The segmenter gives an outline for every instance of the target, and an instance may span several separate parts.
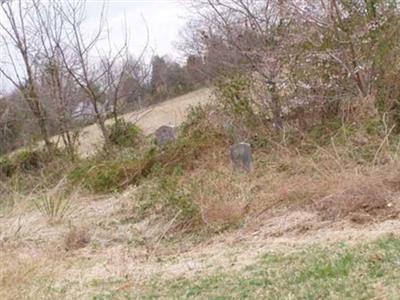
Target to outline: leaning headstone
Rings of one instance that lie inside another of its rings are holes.
[[[163,145],[167,143],[176,139],[176,132],[175,127],[165,125],[160,127],[155,131],[155,137],[158,144]]]
[[[249,143],[239,143],[232,146],[230,151],[232,163],[235,170],[242,171],[250,172],[253,168],[253,161],[251,148]]]

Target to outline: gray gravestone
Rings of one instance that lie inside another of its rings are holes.
[[[251,148],[249,143],[239,143],[234,145],[231,148],[231,159],[235,170],[237,170],[249,172],[253,169],[253,161]]]
[[[155,131],[155,137],[157,141],[158,144],[163,145],[170,141],[175,140],[176,138],[176,132],[175,127],[165,125],[160,127]]]

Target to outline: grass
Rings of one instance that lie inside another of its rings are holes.
[[[185,299],[189,298],[204,299],[398,299],[400,292],[400,238],[391,236],[376,241],[355,246],[340,244],[334,247],[311,247],[305,250],[288,255],[276,254],[266,254],[258,262],[239,271],[225,271],[194,279],[181,279],[163,282],[157,279],[145,286],[138,298],[153,299],[159,298],[168,299]],[[127,299],[136,298],[125,294]]]
[[[34,199],[34,204],[37,210],[41,213],[44,218],[46,218],[49,224],[55,224],[60,222],[64,220],[72,211],[72,203],[77,197],[77,192],[72,193],[68,191],[66,187],[65,181],[63,178],[56,186],[45,193],[41,195]]]
[[[102,224],[109,224],[105,235],[112,245],[124,246],[128,239],[117,237],[122,223],[127,219],[127,225],[145,224],[144,232],[159,224],[161,229],[141,242],[148,253],[158,255],[164,245],[187,241],[181,238],[187,233],[199,241],[203,234],[214,233],[245,224],[271,209],[285,209],[291,213],[292,208],[309,209],[316,208],[315,213],[325,219],[359,219],[363,222],[386,220],[394,216],[400,190],[398,160],[400,148],[397,137],[383,138],[376,132],[370,136],[355,127],[340,127],[335,122],[327,128],[313,128],[311,133],[290,132],[281,140],[258,132],[254,136],[242,128],[230,128],[229,122],[211,110],[199,108],[193,110],[188,119],[182,126],[177,140],[160,147],[149,138],[145,138],[133,127],[115,127],[115,144],[119,146],[111,156],[100,153],[94,157],[69,163],[61,156],[48,161],[44,154],[26,151],[10,159],[0,159],[0,174],[7,182],[0,185],[0,214],[17,214],[32,207],[13,205],[25,202],[35,206],[49,222],[51,233],[65,229],[67,216],[70,228],[65,234],[45,237],[47,250],[70,250],[67,255],[82,274],[90,272],[79,260],[79,249],[88,247],[87,251],[112,250],[98,241]],[[400,243],[399,238],[389,237],[381,240],[356,246],[340,245],[327,247],[317,246],[289,254],[279,253],[265,255],[245,269],[228,269],[195,277],[166,281],[156,277],[147,283],[133,284],[128,275],[118,273],[96,274],[91,278],[65,278],[66,267],[57,256],[46,271],[46,260],[14,266],[6,256],[0,257],[0,279],[6,296],[8,289],[13,291],[15,298],[21,297],[18,280],[19,276],[25,291],[32,290],[30,298],[80,298],[83,293],[92,299],[183,298],[216,299],[373,299],[396,299],[400,289]],[[102,194],[113,192],[116,198],[124,193],[124,201],[118,214],[111,213],[109,205],[119,207],[112,197],[105,207],[90,200],[82,206],[93,205],[90,211],[100,216],[88,224],[83,224],[90,215],[82,215],[76,225],[76,217],[69,214],[72,199],[78,207],[80,195],[70,192],[81,186],[90,192]],[[249,139],[254,152],[255,170],[250,174],[237,174],[232,171],[228,148],[238,140]],[[42,237],[29,237],[34,243],[42,243]],[[30,277],[42,279],[43,283],[29,282]],[[16,278],[11,276],[14,268],[18,270]],[[34,264],[45,265],[43,272]],[[53,274],[52,266],[60,267]],[[133,185],[132,191],[124,189]]]
[[[189,118],[183,125],[179,136],[174,143],[170,143],[162,147],[158,147],[148,141],[150,139],[142,139],[142,148],[124,153],[117,153],[111,158],[101,155],[83,161],[75,167],[73,171],[69,173],[68,177],[74,185],[81,185],[87,189],[95,193],[105,193],[123,190],[126,186],[137,184],[142,180],[148,177],[162,177],[174,173],[177,168],[187,171],[195,169],[198,164],[199,159],[216,152],[221,151],[222,147],[228,147],[228,136],[218,128],[213,128],[204,117],[205,111],[197,109],[190,114]]]
[[[71,199],[63,195],[44,195],[34,200],[35,207],[39,210],[43,217],[45,217],[50,224],[54,224],[60,222],[67,216],[71,209]]]

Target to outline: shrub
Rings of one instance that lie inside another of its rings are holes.
[[[43,158],[38,151],[32,150],[23,150],[19,152],[18,152],[15,157],[12,158],[13,163],[16,167],[18,169],[22,171],[30,171],[35,170],[41,167]]]
[[[137,146],[140,140],[141,134],[141,129],[134,124],[127,122],[123,119],[120,118],[115,122],[112,125],[108,126],[109,132],[109,136],[111,143],[118,146],[125,147],[133,147]]]
[[[64,176],[64,169],[66,165],[70,161],[65,159],[67,154],[67,152],[56,149],[50,154],[46,151],[41,149],[23,149],[11,155],[6,159],[4,161],[4,166],[8,163],[9,174],[12,175],[17,171],[22,172],[34,172],[45,168],[47,173],[54,175],[60,175]]]
[[[125,161],[117,162],[119,161],[107,161],[102,163],[92,160],[84,163],[75,168],[71,173],[70,171],[68,178],[75,184],[82,184],[85,188],[90,190],[94,192],[107,192],[111,191],[116,190],[121,180],[122,172],[122,168],[125,164]]]
[[[262,113],[265,113],[264,108],[260,108],[260,103],[256,100],[251,90],[250,79],[244,75],[238,75],[226,78],[216,83],[216,90],[217,98],[222,106],[224,113],[230,115],[238,122],[250,127],[255,127]]]
[[[12,163],[8,158],[4,157],[0,157],[0,177],[4,176],[6,177],[10,177],[13,173],[15,168],[14,167]]]
[[[125,158],[117,158],[112,160],[100,161],[97,159],[92,159],[84,162],[69,173],[68,178],[73,184],[81,184],[86,188],[96,193],[104,193],[116,191],[122,189],[128,185],[137,183],[142,178],[147,176],[150,172],[155,163],[154,157],[155,153],[154,148],[149,149],[141,157]]]
[[[195,117],[194,112],[185,125],[184,123],[181,133],[178,138],[174,143],[170,143],[161,148],[154,146],[144,149],[136,157],[125,157],[107,160],[92,159],[84,162],[73,170],[68,177],[74,184],[81,184],[86,188],[97,193],[104,193],[122,189],[131,184],[136,184],[142,179],[152,174],[163,176],[173,173],[176,168],[181,168],[187,170],[193,169],[197,160],[210,150],[217,150],[218,146],[227,145],[228,141],[224,132],[212,126],[199,117]]]
[[[200,222],[199,207],[193,200],[193,192],[194,184],[190,179],[186,180],[182,175],[178,167],[172,174],[165,176],[159,177],[154,180],[144,184],[140,190],[139,197],[139,208],[141,213],[146,213],[147,209],[152,212],[159,211],[164,214],[169,212],[170,216],[179,214],[179,220],[186,222],[191,221],[189,222],[194,223],[199,220]]]

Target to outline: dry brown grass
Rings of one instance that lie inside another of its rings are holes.
[[[315,204],[316,208],[320,213],[323,219],[337,220],[345,218],[351,215],[362,213],[377,217],[389,209],[389,194],[387,189],[384,185],[375,183],[362,183],[346,190],[338,192],[318,200]]]
[[[342,180],[337,182],[337,185],[328,190],[329,194],[323,198],[315,199],[314,206],[323,219],[332,220],[350,219],[352,221],[360,223],[381,221],[397,217],[400,210],[398,178],[400,177],[397,164],[380,167],[372,167],[361,173],[355,173],[347,172],[347,176],[343,176]]]
[[[353,159],[360,156],[353,146],[331,144],[327,146],[312,145],[304,151],[283,144],[255,150],[255,171],[249,174],[234,173],[229,158],[229,142],[219,143],[208,141],[207,148],[175,168],[182,155],[173,150],[169,173],[161,170],[141,180],[139,187],[133,186],[121,193],[116,192],[113,196],[105,196],[100,200],[88,197],[86,202],[77,194],[77,207],[69,217],[74,228],[64,222],[51,227],[35,209],[18,209],[23,227],[20,231],[17,212],[0,220],[0,229],[13,228],[5,236],[3,244],[0,234],[0,247],[5,250],[0,256],[0,298],[16,299],[31,289],[31,298],[39,298],[55,287],[64,287],[57,291],[58,295],[74,298],[93,297],[96,293],[122,278],[130,278],[125,281],[133,285],[132,279],[147,280],[161,271],[169,278],[193,274],[208,265],[231,267],[231,253],[227,249],[237,252],[240,263],[250,262],[259,255],[253,249],[270,250],[271,245],[278,250],[291,248],[287,245],[327,241],[334,235],[337,242],[343,238],[343,223],[351,235],[363,230],[359,235],[361,240],[370,236],[371,229],[375,230],[375,237],[397,229],[399,225],[387,220],[396,217],[400,207],[400,179],[398,154],[391,151],[387,141],[380,147],[381,141],[377,140],[376,152],[372,151],[372,161]],[[195,204],[198,209],[196,216],[191,215],[191,205],[188,210],[189,216],[202,222],[192,223],[180,220],[188,204]],[[144,215],[139,212],[141,204],[140,191],[152,202]],[[54,258],[43,254],[59,251],[65,254]],[[167,205],[173,204],[176,208],[170,215]],[[209,233],[218,231],[222,235],[210,237]],[[42,284],[52,277],[55,283]],[[160,187],[159,181],[164,181],[165,190]],[[237,240],[247,242],[237,247]],[[75,290],[68,290],[68,283],[73,286]],[[362,228],[353,222],[366,224]],[[225,231],[231,225],[240,225]],[[125,283],[116,283],[120,287]],[[391,159],[383,160],[387,156]]]
[[[18,251],[14,250],[8,250],[2,249],[2,253],[0,255],[0,299],[48,299],[52,297],[50,288],[54,282],[54,279],[59,276],[57,266],[52,259],[47,258],[38,253],[34,253],[34,249],[23,248]]]
[[[253,189],[251,182],[246,174],[233,173],[230,169],[225,167],[216,172],[205,173],[201,175],[197,174],[198,185],[193,194],[193,199],[198,205],[200,209],[202,221],[209,226],[215,226],[235,224],[242,220],[248,211],[249,206],[252,201]]]
[[[161,272],[165,277],[174,279],[180,276],[194,276],[200,272],[208,273],[207,266],[212,265],[214,270],[222,266],[229,268],[233,257],[237,257],[238,264],[246,265],[257,258],[257,249],[267,252],[271,247],[276,250],[289,249],[291,244],[312,243],[328,240],[334,236],[338,242],[345,234],[335,227],[331,231],[328,224],[320,219],[312,203],[331,195],[340,195],[347,199],[344,191],[363,190],[365,186],[359,184],[364,182],[368,187],[370,182],[379,181],[373,188],[379,193],[383,189],[393,197],[393,208],[399,205],[396,195],[399,191],[398,164],[357,168],[347,166],[342,170],[330,160],[319,158],[318,168],[322,171],[315,173],[314,157],[306,157],[279,153],[265,155],[256,153],[256,170],[250,174],[233,173],[229,163],[229,153],[209,158],[195,170],[184,174],[181,189],[188,188],[189,184],[194,182],[198,185],[192,190],[192,199],[200,205],[204,222],[213,228],[243,222],[238,229],[228,231],[193,247],[179,232],[166,231],[174,225],[174,220],[159,222],[154,215],[150,220],[134,220],[135,210],[136,189],[127,190],[124,194],[102,200],[80,201],[70,220],[77,226],[67,230],[65,223],[56,228],[45,223],[37,212],[39,218],[29,226],[47,226],[38,233],[32,231],[26,245],[16,245],[8,251],[1,249],[0,262],[1,286],[0,299],[35,298],[90,298],[104,291],[118,289],[126,283],[131,289],[139,282]],[[357,236],[357,230],[363,230],[360,240],[371,234],[370,229],[379,230],[379,225],[366,225],[357,229],[348,226],[348,235]],[[283,216],[266,215],[256,218],[261,212],[281,207]],[[128,243],[129,239],[134,239],[137,232],[149,238],[151,250],[138,239]],[[386,233],[399,228],[386,223],[381,231]],[[66,254],[57,256],[42,253],[60,251],[69,250]],[[47,230],[66,231],[63,235],[46,234]],[[171,239],[171,233],[182,238],[178,241]],[[308,232],[299,230],[305,226],[309,226]],[[340,217],[330,223],[344,221]],[[384,218],[373,219],[369,221],[383,221]],[[264,225],[254,225],[261,219]],[[87,228],[92,228],[94,232],[88,233]],[[315,223],[315,227],[309,225],[309,221]],[[381,232],[375,232],[374,237],[379,236]],[[372,212],[381,213],[373,207]],[[129,278],[124,281],[118,282],[121,278]],[[363,197],[369,195],[366,189]],[[339,203],[331,203],[331,208]],[[352,215],[345,217],[351,221]]]

